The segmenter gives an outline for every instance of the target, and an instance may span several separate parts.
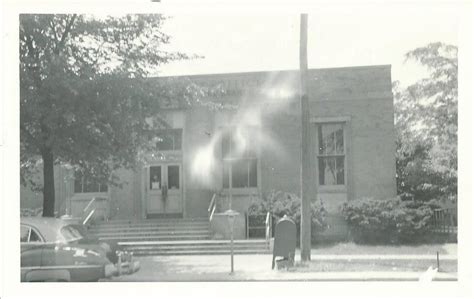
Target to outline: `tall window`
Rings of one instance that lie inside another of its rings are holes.
[[[74,192],[77,193],[84,193],[103,192],[107,192],[108,188],[107,184],[102,184],[97,182],[97,180],[93,178],[83,174],[82,172],[76,172],[75,175]]]
[[[177,165],[168,165],[167,172],[168,178],[167,176],[168,184],[168,188],[171,190],[180,188],[180,179],[179,166]]]
[[[223,188],[229,188],[230,176],[232,177],[231,182],[233,188],[242,188],[257,187],[257,156],[255,144],[250,137],[250,128],[231,128],[222,136],[222,149],[223,171]]]
[[[345,185],[345,156],[344,133],[344,126],[341,122],[336,124],[318,124],[318,153],[319,185]]]
[[[151,166],[150,169],[150,189],[157,189],[155,190],[161,189],[162,183],[162,175],[161,166]]]
[[[163,130],[158,133],[159,140],[156,144],[158,151],[162,151],[181,150],[182,142],[182,129],[166,129],[168,130]]]

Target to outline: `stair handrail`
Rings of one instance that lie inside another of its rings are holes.
[[[216,193],[214,193],[211,199],[208,209],[208,213],[209,221],[211,221],[213,217],[214,213],[216,209],[216,197],[217,197]]]
[[[96,198],[97,197],[93,197],[88,203],[83,210],[84,215],[85,214],[92,204],[95,202]]]
[[[97,209],[92,209],[86,218],[83,220],[82,225],[86,226],[88,222],[89,222],[96,210]]]
[[[271,213],[269,212],[267,212],[265,223],[265,235],[266,241],[269,245],[271,237],[272,221]]]
[[[90,210],[96,200],[96,197],[92,197],[84,208],[82,212],[82,214],[80,218],[81,219],[81,223],[84,225],[89,222],[91,218],[95,212],[95,209]]]

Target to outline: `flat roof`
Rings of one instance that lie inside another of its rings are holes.
[[[256,71],[240,72],[218,73],[196,74],[188,75],[162,76],[158,76],[150,77],[150,79],[157,78],[155,79],[164,78],[162,79],[171,78],[180,78],[201,79],[212,78],[239,77],[255,77],[274,74],[288,74],[295,73],[299,72],[299,69],[288,69],[284,70],[278,70]],[[391,64],[384,64],[382,65],[376,65],[354,66],[341,67],[327,68],[312,68],[308,69],[308,73],[316,73],[337,72],[341,71],[346,72],[349,70],[359,71],[368,70],[391,70]]]

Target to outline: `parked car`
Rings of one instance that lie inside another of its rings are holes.
[[[110,277],[119,273],[117,266],[112,263],[107,257],[107,247],[103,244],[94,243],[86,238],[77,227],[61,219],[44,217],[21,217],[21,281],[27,282],[34,281],[97,281],[100,279]]]
[[[133,259],[133,254],[125,250],[120,246],[119,246],[117,241],[111,240],[100,240],[95,236],[94,236],[87,231],[86,227],[80,224],[76,224],[72,223],[71,226],[75,228],[82,234],[83,238],[79,240],[79,244],[98,244],[105,250],[107,258],[116,265],[119,274],[131,274],[137,272],[140,268],[140,262]]]

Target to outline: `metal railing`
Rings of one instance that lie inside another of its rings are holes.
[[[92,206],[96,200],[96,199],[94,196],[88,203],[85,207],[82,212],[82,224],[85,225],[91,220],[95,212],[95,209],[93,208],[91,209]]]
[[[448,234],[457,234],[457,208],[444,208],[442,209],[438,209],[434,210],[434,213],[432,219],[432,230],[437,233]]]
[[[208,208],[208,213],[209,221],[210,223],[212,219],[216,209],[217,202],[216,197],[217,199],[217,196],[215,192],[212,197]]]
[[[103,217],[105,221],[106,220],[108,219],[108,202],[107,204],[108,199],[104,197],[93,197],[84,208],[82,212],[81,221],[82,219],[82,224],[85,225],[91,221],[93,219],[99,217]],[[97,206],[99,201],[105,201],[105,207]]]
[[[87,213],[87,209],[88,211],[89,209],[96,200],[96,197],[93,197],[85,207],[83,210],[83,214]]]
[[[267,212],[265,223],[265,238],[268,246],[270,246],[270,242],[272,231],[272,216],[270,212]]]
[[[92,219],[92,217],[94,214],[96,210],[94,209],[92,209],[89,213],[84,219],[82,222],[82,223],[84,226],[88,224],[87,223]]]

